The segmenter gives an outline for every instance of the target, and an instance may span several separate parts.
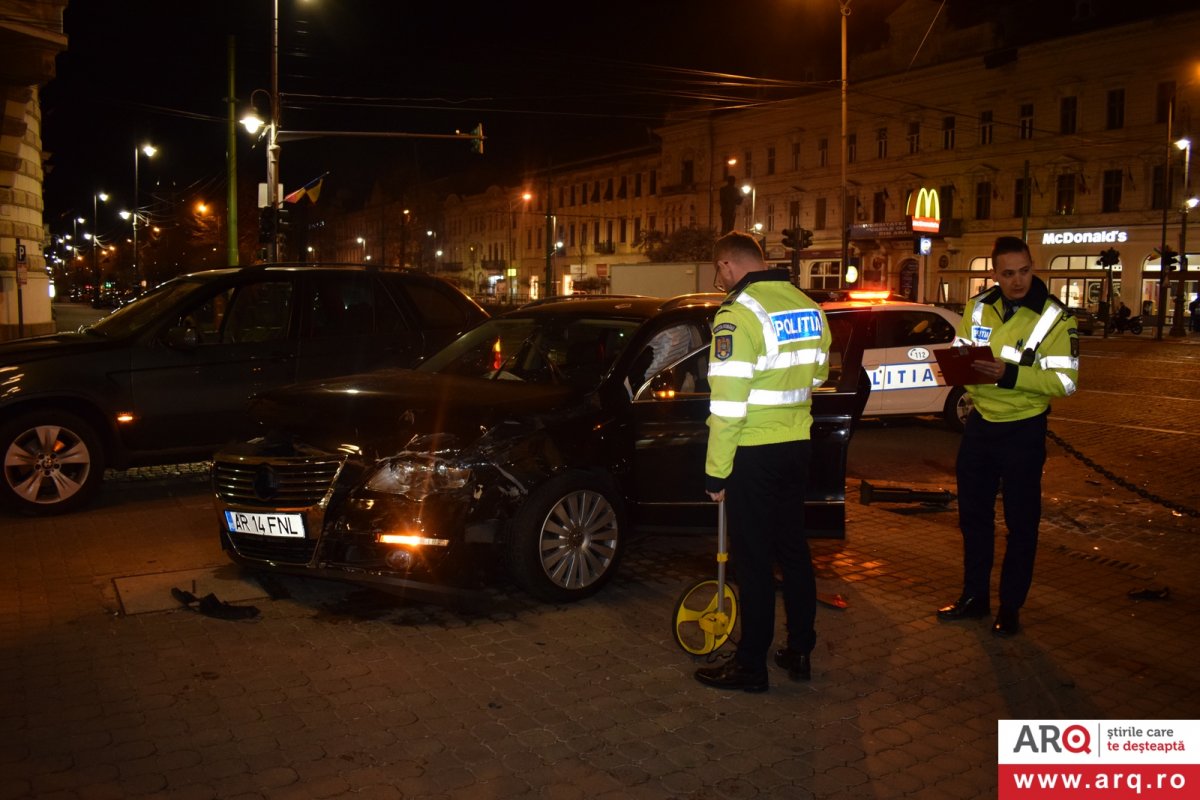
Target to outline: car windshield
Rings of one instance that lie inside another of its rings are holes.
[[[193,280],[180,279],[170,281],[160,285],[127,305],[102,318],[93,325],[86,329],[91,334],[115,339],[138,333],[155,322],[167,308],[173,306],[185,296],[194,292],[200,283]]]
[[[595,389],[625,348],[641,322],[636,320],[605,318],[539,316],[535,317],[505,317],[491,320],[469,332],[421,364],[417,370],[495,380],[513,380],[549,384],[564,384],[583,389]]]

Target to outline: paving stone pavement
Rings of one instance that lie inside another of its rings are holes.
[[[1022,614],[1024,633],[1006,641],[990,636],[987,620],[939,624],[932,611],[957,593],[961,549],[951,508],[861,504],[851,491],[847,540],[814,542],[820,590],[847,598],[846,610],[821,606],[812,682],[793,683],[772,666],[768,694],[713,692],[690,675],[706,658],[689,656],[672,641],[672,607],[686,585],[713,572],[712,541],[654,536],[633,542],[618,580],[597,597],[575,605],[537,604],[501,582],[482,611],[459,612],[329,583],[282,578],[254,620],[227,622],[184,609],[122,616],[113,581],[128,576],[223,565],[204,477],[184,470],[176,475],[113,486],[97,509],[46,520],[0,520],[0,798],[697,798],[810,798],[860,800],[995,797],[997,719],[1200,719],[1196,525],[1185,520],[1153,527],[1153,535],[1119,535],[1092,524],[1076,505],[1046,516],[1033,592]],[[1137,480],[1191,464],[1146,460]],[[1167,600],[1132,600],[1129,591],[1170,586]]]

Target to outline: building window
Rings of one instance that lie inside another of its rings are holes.
[[[586,182],[580,186],[580,191],[581,205],[587,205],[589,201],[589,197],[588,186]]]
[[[877,159],[883,159],[887,157],[887,128],[878,128],[876,137],[877,151]]]
[[[650,170],[649,175],[649,184],[648,193],[652,196],[657,194],[657,170]]]
[[[909,154],[917,154],[920,149],[920,122],[911,122],[908,124],[907,135],[908,150]]]
[[[886,207],[888,195],[886,191],[875,192],[873,199],[872,218],[872,222],[879,223],[886,221]]]
[[[1169,115],[1171,103],[1175,95],[1176,85],[1174,81],[1158,82],[1156,92],[1156,101],[1155,122],[1158,124],[1167,124]]]
[[[1151,184],[1151,208],[1154,210],[1161,210],[1166,207],[1166,191],[1165,168],[1162,164],[1153,166]]]
[[[789,201],[788,210],[788,223],[789,227],[797,227],[800,223],[800,202],[797,200]]]
[[[818,144],[818,167],[824,167],[828,166],[828,138],[820,138]]]
[[[767,203],[766,221],[767,219],[766,226],[768,233],[775,230],[774,222],[775,207],[773,202]]]
[[[1019,218],[1025,217],[1026,212],[1026,208],[1028,197],[1027,191],[1028,187],[1026,179],[1022,178],[1017,178],[1014,183],[1013,198],[1014,196],[1013,216]]]
[[[993,143],[994,129],[993,111],[989,110],[981,111],[979,123],[979,145],[989,145]]]
[[[848,163],[855,163],[857,159],[857,140],[855,132],[847,135],[847,159]]]
[[[573,183],[570,188],[569,203],[570,206],[574,206],[576,202],[576,188]],[[560,198],[560,207],[561,205],[561,196]]]
[[[1120,211],[1124,171],[1120,169],[1104,170],[1103,176],[1102,199],[1102,212],[1113,213]]]
[[[823,230],[827,228],[827,203],[826,198],[823,197],[816,199],[814,215],[814,228],[818,230]]]
[[[610,176],[607,180],[604,195],[604,200],[609,201],[613,200],[614,179]]]
[[[628,177],[622,174],[620,181],[618,192],[618,199],[627,199],[628,194]]]
[[[991,218],[992,185],[990,181],[976,183],[975,200],[975,218],[981,220],[986,220]]]
[[[648,215],[648,225],[647,223],[648,230],[652,231],[657,229],[657,215],[653,214]]]
[[[956,187],[952,184],[944,185],[939,189],[939,202],[942,220],[946,220],[955,216],[953,212],[956,192]]]
[[[800,166],[801,146],[799,142],[791,144],[792,164],[792,170],[795,171],[799,170]]]
[[[681,176],[680,181],[683,186],[691,186],[694,182],[694,161],[689,159],[681,162]]]
[[[622,216],[619,220],[619,242],[623,244],[628,241],[628,219]]]
[[[576,227],[575,223],[570,223],[568,227],[568,247],[574,247],[576,242]]]
[[[943,119],[942,129],[943,135],[943,150],[951,150],[955,149],[956,118],[951,116]]]
[[[810,271],[810,284],[808,288],[817,289],[836,289],[841,287],[841,264],[837,261],[819,261],[812,264]]]
[[[1124,128],[1125,94],[1124,89],[1114,89],[1108,91],[1107,95],[1106,112],[1106,128],[1110,130]]]
[[[1060,98],[1060,134],[1065,135],[1075,134],[1077,130],[1077,97],[1073,96]]]
[[[747,179],[753,179],[752,155],[751,151],[748,150],[744,152],[743,169],[743,177]]]
[[[601,201],[601,197],[600,180],[593,181],[592,203],[597,203]]]
[[[776,148],[772,146],[767,148],[767,156],[766,175],[774,175],[776,170]]]
[[[1055,213],[1062,215],[1071,215],[1075,213],[1076,191],[1077,185],[1080,178],[1076,173],[1064,173],[1057,176],[1056,186]]]
[[[639,199],[642,195],[642,174],[640,171],[634,175],[634,187],[633,196]]]
[[[1034,106],[1031,102],[1026,104],[1021,104],[1019,108],[1019,139],[1024,140],[1028,140],[1033,138],[1034,126]]]

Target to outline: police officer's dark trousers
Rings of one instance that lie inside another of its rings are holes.
[[[729,539],[740,604],[741,636],[735,658],[751,669],[763,669],[775,633],[775,585],[773,563],[778,563],[782,573],[784,606],[787,617],[787,647],[808,654],[815,644],[816,591],[812,562],[804,527],[804,501],[812,444],[806,440],[736,448],[731,474],[726,482],[726,505]]]
[[[1032,581],[1041,512],[1041,478],[1046,455],[1047,413],[1014,422],[988,422],[975,411],[968,418],[958,454],[956,467],[958,488],[959,519],[964,545],[964,596],[988,600],[995,545],[995,503],[998,490],[1002,491],[1004,516],[1008,532],[1001,572],[999,597],[1000,605],[1017,611],[1024,603]]]

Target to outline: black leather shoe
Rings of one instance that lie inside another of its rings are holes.
[[[991,612],[987,598],[963,596],[952,604],[939,609],[936,616],[942,620],[952,620],[987,617]]]
[[[695,678],[705,685],[720,689],[735,690],[740,690],[748,692],[765,692],[768,688],[768,680],[766,670],[756,671],[746,668],[732,658],[720,666],[696,669]]]
[[[1004,637],[1012,636],[1018,633],[1020,629],[1018,611],[1001,606],[998,612],[992,627],[992,631],[994,635]]]
[[[787,671],[789,678],[793,681],[809,680],[811,676],[811,659],[810,654],[782,647],[775,652],[774,659],[776,665]]]

